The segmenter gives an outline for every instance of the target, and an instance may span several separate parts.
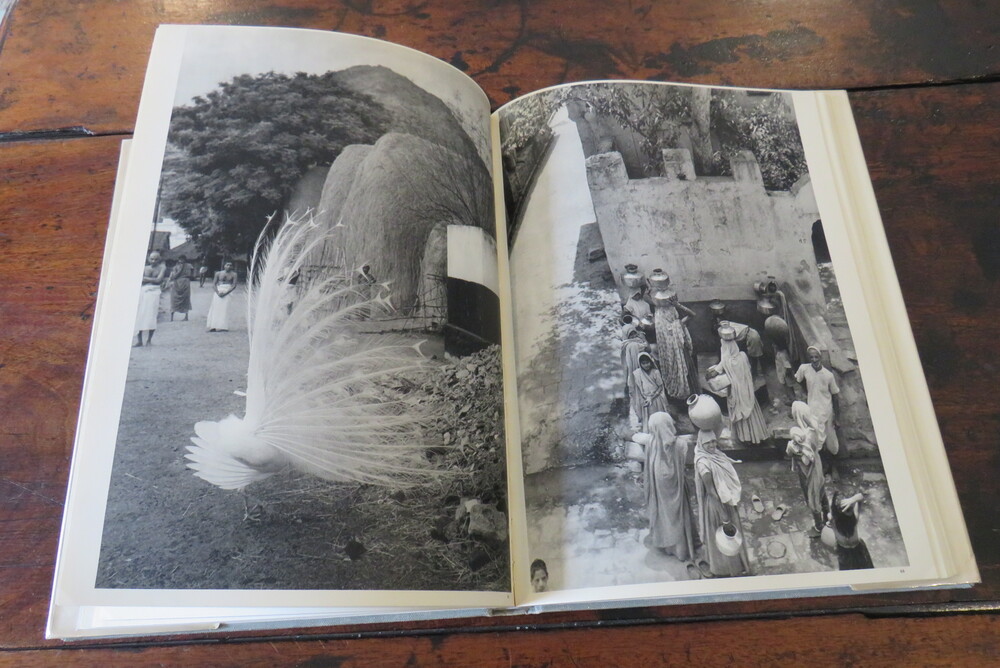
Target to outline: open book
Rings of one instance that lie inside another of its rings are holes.
[[[491,113],[488,99],[469,77],[430,56],[375,40],[320,31],[165,25],[156,34],[133,140],[123,147],[89,354],[47,633],[60,638],[405,619],[881,590],[972,583],[978,575],[845,93],[768,91],[624,81],[575,83],[524,96]]]

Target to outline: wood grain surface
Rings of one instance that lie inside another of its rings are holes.
[[[1000,651],[996,612],[1000,601],[1000,406],[995,386],[1000,367],[1000,197],[997,186],[1000,163],[999,13],[988,3],[911,0],[762,1],[682,0],[670,3],[600,1],[375,0],[247,2],[202,0],[20,0],[0,23],[0,666],[75,665],[529,666],[854,664],[859,665],[984,665]],[[640,78],[777,87],[847,87],[897,271],[984,581],[971,589],[551,614],[524,619],[493,619],[228,635],[66,645],[42,639],[69,460],[120,140],[132,131],[147,56],[156,24],[169,22],[284,25],[341,30],[407,44],[453,63],[478,80],[496,104],[538,87],[587,78]]]

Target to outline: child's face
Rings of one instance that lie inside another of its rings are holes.
[[[545,592],[547,589],[548,574],[545,570],[539,568],[532,572],[531,582],[532,588],[534,592]]]
[[[642,358],[640,361],[640,365],[643,370],[647,372],[651,370],[653,365],[651,361],[647,358]]]

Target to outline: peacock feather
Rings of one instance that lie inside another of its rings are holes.
[[[367,335],[358,331],[359,321],[392,308],[384,291],[373,297],[365,286],[353,285],[350,277],[325,271],[307,263],[318,256],[328,235],[308,216],[287,218],[275,234],[269,225],[257,241],[251,261],[247,314],[250,352],[244,417],[231,415],[219,421],[198,422],[186,458],[195,475],[224,489],[238,489],[290,467],[332,481],[350,481],[390,487],[406,487],[437,475],[424,455],[428,447],[421,435],[431,419],[432,404],[398,388],[405,380],[428,370],[430,362],[420,351],[420,344],[389,334]]]

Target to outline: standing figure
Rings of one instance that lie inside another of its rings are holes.
[[[628,338],[631,331],[638,330],[633,317],[627,313],[623,313],[621,320],[622,324],[621,323],[620,335],[623,340]]]
[[[208,266],[202,264],[198,271],[199,287],[203,287],[209,271]]]
[[[649,432],[651,437],[645,447],[645,477],[646,507],[649,520],[651,545],[685,562],[695,558],[694,517],[689,500],[685,466],[688,446],[685,439],[678,439],[674,422],[669,413],[659,412],[649,417]]]
[[[720,328],[727,325],[734,330],[736,343],[743,346],[750,362],[751,370],[754,375],[758,375],[761,371],[761,360],[764,354],[764,349],[762,339],[759,332],[755,329],[747,325],[726,320],[722,320],[719,324]]]
[[[619,277],[620,294],[623,304],[636,290],[641,291],[647,288],[645,277],[639,269],[637,265],[633,263],[625,264],[625,269]]]
[[[860,512],[859,503],[864,499],[863,494],[859,493],[847,498],[841,498],[839,491],[834,493],[831,504],[831,522],[836,540],[836,548],[838,559],[838,566],[840,570],[850,570],[874,568],[870,554],[864,541],[860,537],[857,530]]]
[[[362,301],[369,302],[375,298],[376,285],[377,281],[376,277],[372,273],[370,264],[363,264],[358,271],[358,292]],[[370,305],[366,305],[359,309],[358,314],[359,319],[364,320],[370,319],[372,315]]]
[[[640,367],[639,358],[641,354],[648,353],[649,347],[643,334],[634,327],[625,330],[625,336],[621,343],[621,357],[626,379],[626,386],[629,399],[630,422],[634,427],[640,423],[642,412],[642,403],[633,373]]]
[[[655,338],[653,315],[653,311],[650,304],[644,297],[644,293],[641,289],[632,294],[623,306],[623,313],[631,316],[634,325],[644,333],[649,341]]]
[[[743,533],[738,508],[742,490],[742,486],[731,459],[717,448],[717,437],[713,431],[700,430],[697,436],[694,457],[696,497],[699,509],[699,533],[705,548],[709,571],[712,576],[723,577],[750,574],[749,560],[746,548],[746,541],[742,540],[739,550],[732,556],[723,553],[718,544],[717,533],[725,523],[734,526],[739,534]]]
[[[792,469],[797,473],[802,491],[813,517],[813,525],[807,533],[812,538],[818,538],[821,533],[825,514],[826,498],[824,494],[824,480],[822,463],[807,430],[797,426],[790,429],[791,438],[786,447],[786,453],[792,458]]]
[[[807,404],[817,424],[817,433],[819,446],[826,449],[832,455],[836,456],[840,448],[835,428],[835,419],[839,411],[837,396],[840,391],[833,372],[823,366],[821,352],[816,346],[810,346],[807,350],[808,364],[802,364],[795,373],[795,380],[800,383],[805,383],[807,395]]]
[[[184,322],[189,319],[188,315],[191,308],[191,284],[190,279],[193,268],[188,263],[185,255],[181,255],[170,273],[171,301],[171,307],[170,320],[173,321],[174,313],[184,313]]]
[[[231,300],[230,295],[236,289],[237,275],[233,268],[233,262],[226,262],[222,271],[216,272],[214,279],[214,293],[207,317],[206,326],[209,332],[222,331],[228,331],[228,311]]]
[[[142,331],[147,333],[146,345],[151,345],[153,336],[157,327],[157,320],[162,287],[166,274],[166,265],[161,259],[160,252],[152,251],[144,268],[136,324],[137,341],[133,347],[143,347]]]
[[[824,429],[824,425],[818,421],[807,404],[801,401],[794,401],[791,406],[791,412],[797,426],[806,433],[807,442],[812,450],[816,452],[822,463],[822,468],[824,475],[832,475],[834,479],[839,479],[833,458],[829,451],[821,445],[819,435]]]
[[[695,313],[679,302],[675,292],[656,292],[657,304],[654,317],[657,342],[657,351],[667,396],[677,399],[685,399],[696,391],[698,387],[693,345],[686,323]]]
[[[664,391],[664,387],[661,375],[649,353],[644,352],[639,354],[639,368],[634,370],[632,376],[639,400],[639,418],[641,422],[642,432],[649,432],[649,419],[652,414],[659,412],[667,412],[668,404]]]
[[[718,330],[721,340],[720,362],[710,369],[710,373],[717,375],[725,373],[731,381],[728,397],[728,411],[734,437],[741,442],[757,444],[768,438],[769,434],[763,414],[756,399],[754,384],[747,355],[739,349],[734,339],[734,333],[731,327],[724,326]]]

